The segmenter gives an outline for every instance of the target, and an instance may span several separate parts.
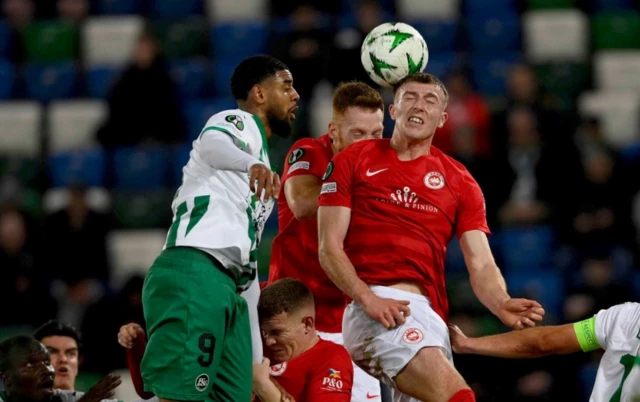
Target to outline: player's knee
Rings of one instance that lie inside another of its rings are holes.
[[[459,391],[450,398],[448,402],[474,402],[476,401],[474,392],[470,389],[466,388]]]

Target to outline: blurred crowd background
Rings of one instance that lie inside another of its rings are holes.
[[[302,137],[323,135],[330,120],[332,87],[345,80],[369,80],[360,64],[360,45],[367,32],[384,21],[403,21],[420,30],[431,51],[426,71],[441,77],[450,92],[449,121],[436,135],[435,145],[467,166],[483,188],[492,235],[490,241],[512,295],[535,298],[547,309],[545,325],[580,320],[607,306],[639,299],[640,159],[640,6],[634,0],[189,0],[2,0],[0,31],[0,253],[0,338],[29,331],[54,316],[81,329],[85,345],[79,389],[90,385],[100,373],[126,368],[125,356],[115,339],[120,325],[132,321],[143,323],[140,295],[144,274],[162,247],[171,218],[170,204],[191,146],[210,114],[235,105],[227,82],[237,62],[256,53],[270,53],[288,63],[303,101],[292,139],[273,139],[271,159],[279,166],[292,143]],[[482,401],[587,401],[599,358],[598,353],[519,362],[457,355],[456,363]],[[490,334],[507,330],[474,298],[455,239],[448,250],[447,270],[453,320],[469,335]],[[266,279],[271,241],[278,229],[274,210],[260,247],[260,277]],[[390,136],[393,125],[387,112],[385,136]],[[387,104],[393,100],[388,89],[380,88]]]

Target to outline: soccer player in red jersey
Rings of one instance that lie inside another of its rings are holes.
[[[379,93],[373,88],[362,82],[350,82],[339,85],[333,96],[333,116],[328,133],[316,139],[306,138],[297,141],[292,147],[285,162],[278,206],[279,233],[273,241],[269,277],[269,282],[288,277],[297,278],[310,288],[314,296],[316,309],[316,328],[321,338],[342,344],[342,320],[345,304],[344,295],[328,278],[318,261],[318,232],[316,215],[322,175],[333,156],[352,144],[362,140],[382,137],[384,113],[384,103]],[[352,402],[380,401],[380,382],[354,365],[355,373]]]
[[[484,199],[479,186],[462,164],[445,155],[431,144],[435,131],[445,123],[448,94],[440,80],[430,74],[418,73],[406,77],[394,87],[394,104],[390,106],[390,114],[396,125],[391,139],[364,141],[353,145],[333,158],[323,177],[318,213],[320,263],[330,278],[352,301],[344,311],[343,326],[344,345],[359,366],[391,387],[395,401],[463,402],[475,401],[475,396],[453,365],[448,329],[448,304],[445,286],[444,266],[446,247],[454,235],[459,238],[474,292],[481,302],[507,325],[515,329],[533,326],[543,318],[544,310],[537,302],[524,299],[512,299],[507,293],[504,279],[494,261],[487,238],[490,232],[486,222]]]
[[[258,306],[258,311],[266,358],[262,365],[254,363],[254,391],[263,402],[277,401],[280,394],[270,380],[271,377],[298,402],[350,402],[353,379],[353,365],[350,355],[344,347],[333,342],[321,339],[317,334],[315,328],[314,298],[311,292],[301,281],[290,278],[283,278],[265,287],[261,294]]]

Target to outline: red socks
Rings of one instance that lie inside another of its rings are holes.
[[[474,392],[472,390],[468,389],[464,389],[459,391],[455,394],[453,396],[449,401],[450,402],[474,402],[476,401]]]

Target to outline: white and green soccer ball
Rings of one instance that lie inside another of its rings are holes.
[[[398,22],[392,22],[379,25],[368,34],[361,46],[361,61],[370,78],[379,85],[389,88],[406,76],[418,72],[422,72],[427,65],[429,54],[426,42],[420,33],[410,25]]]

